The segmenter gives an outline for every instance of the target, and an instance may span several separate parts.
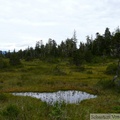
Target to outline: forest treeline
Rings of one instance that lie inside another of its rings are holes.
[[[92,62],[93,60],[96,56],[103,57],[118,57],[120,48],[120,30],[118,26],[115,31],[111,33],[109,29],[110,28],[106,28],[104,34],[102,35],[97,32],[96,35],[96,37],[94,39],[89,36],[86,37],[86,43],[81,42],[79,43],[79,47],[76,46],[78,46],[76,32],[75,30],[72,38],[68,38],[64,41],[60,41],[62,42],[58,45],[54,39],[49,38],[48,42],[44,45],[42,40],[36,42],[35,47],[28,47],[28,48],[24,50],[20,50],[16,52],[15,50],[12,52],[10,52],[10,51],[3,54],[2,52],[0,53],[1,57],[9,58],[11,66],[12,65],[16,65],[20,64],[20,60],[23,59],[27,60],[25,61],[30,61],[36,59],[38,59],[46,61],[52,61],[57,59],[58,58],[63,60],[65,59],[69,59],[70,62],[78,66],[79,65],[80,65],[84,62]]]

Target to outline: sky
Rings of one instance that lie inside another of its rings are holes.
[[[81,42],[86,42],[86,37],[87,35],[95,37],[95,35],[98,31],[100,34],[104,34],[106,27],[110,28],[110,32],[114,32],[117,27],[119,26],[120,20],[120,0],[0,0],[0,50],[13,51],[14,49],[16,50],[25,49],[29,47],[35,47],[36,41],[42,40],[44,45],[45,44],[47,43],[49,38],[55,39],[54,40],[58,43],[56,44],[60,44],[63,39],[64,42],[67,38],[71,38],[73,36],[74,30],[76,31],[76,35],[78,40],[78,44]]]

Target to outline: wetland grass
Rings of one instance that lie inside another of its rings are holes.
[[[32,61],[28,62],[22,61],[22,67],[8,68],[4,70],[0,70],[0,120],[4,120],[8,119],[15,120],[13,119],[24,120],[60,120],[89,120],[89,117],[90,113],[119,113],[120,111],[119,104],[120,106],[120,95],[118,91],[117,92],[115,87],[109,86],[108,82],[112,80],[113,76],[105,74],[105,71],[108,65],[111,64],[111,61],[103,65],[102,63],[90,64],[88,64],[84,65],[84,71],[77,70],[79,69],[74,66],[72,66],[68,64],[65,62],[53,63],[49,63],[43,62],[39,60],[34,60],[36,61]],[[98,97],[96,98],[82,101],[80,104],[67,104],[63,103],[59,105],[52,106],[47,104],[46,103],[31,97],[14,96],[9,94],[9,92],[50,92],[57,91],[59,90],[79,90],[87,92],[98,95]],[[10,110],[11,114],[8,114]]]

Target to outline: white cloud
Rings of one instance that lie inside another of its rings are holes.
[[[52,38],[56,40],[59,44],[61,40],[65,40],[68,37],[72,37],[72,35],[75,28],[76,30],[79,41],[85,41],[86,35],[90,35],[93,34],[93,35],[97,32],[103,33],[106,27],[110,27],[113,31],[119,24],[120,5],[120,1],[118,0],[110,0],[112,1],[106,0],[33,0],[0,0],[0,27],[1,25],[0,34],[0,41],[3,45],[0,45],[0,49],[13,49],[14,47],[18,49],[22,46],[26,45],[26,47],[31,45],[34,46],[36,41],[43,39],[44,43],[46,43],[48,39],[48,38]],[[11,47],[7,46],[10,42]]]

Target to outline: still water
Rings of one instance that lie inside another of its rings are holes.
[[[47,93],[49,92],[40,93],[36,92],[38,93],[32,92],[17,93],[12,93],[13,95],[20,96],[29,96],[34,97],[50,104],[52,104],[56,102],[62,102],[64,101],[66,103],[80,103],[82,100],[94,98],[98,97],[96,95],[92,95],[85,92],[77,91],[71,90],[73,91],[62,91]]]

